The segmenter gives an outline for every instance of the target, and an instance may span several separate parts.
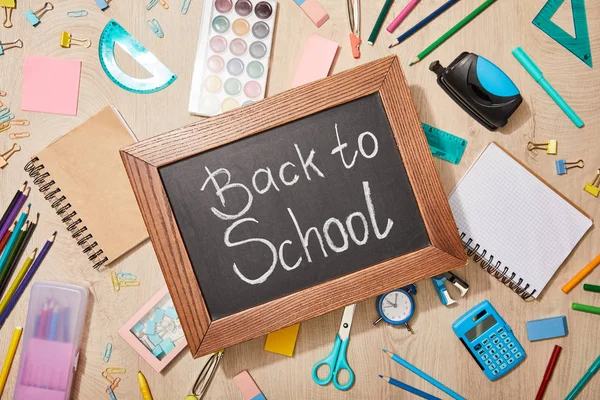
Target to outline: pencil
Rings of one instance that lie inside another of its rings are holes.
[[[582,280],[590,273],[594,270],[594,268],[600,264],[600,254],[595,258],[572,278],[567,284],[565,284],[561,290],[566,294],[567,294]]]
[[[4,288],[5,288],[13,273],[16,265],[18,262],[17,255],[22,247],[28,228],[30,224],[28,220],[18,234],[15,245],[11,249],[6,263],[6,267],[0,271],[0,288]],[[0,296],[2,295],[3,289],[0,292]]]
[[[2,396],[11,367],[19,344],[23,329],[21,326],[17,326],[14,331],[9,345],[8,352],[3,365],[2,369],[0,373],[0,397]]]
[[[554,349],[546,369],[544,375],[542,382],[536,396],[535,400],[542,400],[543,398],[549,382],[552,376],[554,370],[556,366],[557,361],[562,349],[562,347],[558,345],[555,345]]]
[[[27,186],[27,182],[26,180],[22,186],[22,188],[18,189],[2,217],[0,220],[0,227],[4,225],[7,221],[10,214],[10,213],[16,204],[19,199],[21,194],[23,193]]]
[[[457,32],[461,29],[497,0],[487,0],[448,31],[445,33],[428,47],[420,53],[417,56],[409,65],[409,67],[419,62]]]
[[[11,211],[5,223],[0,228],[0,237],[3,237],[6,232],[11,225],[13,221],[17,218],[18,213],[22,208],[30,192],[30,187],[27,187],[23,193],[21,193],[17,202]]]
[[[4,310],[8,302],[12,297],[17,289],[17,288],[22,281],[29,268],[33,262],[34,259],[37,252],[37,247],[28,257],[25,261],[7,292],[0,302],[0,315]]]
[[[410,1],[400,13],[392,22],[387,28],[386,28],[389,33],[392,33],[408,15],[416,6],[419,2],[421,0],[410,0]]]
[[[25,209],[22,213],[18,220],[14,230],[10,237],[0,258],[0,272],[8,267],[9,258],[14,247],[17,243],[18,236],[22,228],[26,221],[30,208],[30,204],[28,204]]]
[[[422,398],[430,400],[441,400],[440,398],[430,395],[416,388],[411,386],[392,378],[386,376],[378,375],[385,381],[406,391]]]
[[[600,368],[600,355],[590,367],[581,379],[567,396],[564,400],[571,400],[575,399],[587,383],[596,373]]]
[[[0,252],[1,254],[4,249],[8,240],[14,231],[17,221],[14,221],[10,227],[4,235],[0,241]]]
[[[380,31],[384,21],[394,1],[395,0],[386,0],[384,5],[379,15],[368,39],[368,44],[373,45]]]
[[[401,43],[410,37],[415,33],[442,14],[448,9],[455,4],[461,0],[449,0],[422,20],[415,25],[396,39],[396,42],[390,45],[389,48],[391,48]]]
[[[29,225],[25,232],[23,239],[19,239],[18,247],[15,255],[9,264],[9,268],[6,270],[7,272],[4,279],[3,278],[4,271],[0,272],[0,297],[2,296],[16,268],[21,257],[26,249],[38,223],[39,219],[39,212],[36,216],[35,220],[31,221],[31,223],[27,222],[25,226]]]

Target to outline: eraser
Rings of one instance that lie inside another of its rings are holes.
[[[321,27],[329,18],[329,16],[327,13],[317,1],[318,0],[295,0],[296,3],[305,13],[313,22],[317,27]]]
[[[322,37],[314,33],[309,39],[297,69],[292,85],[292,87],[296,87],[327,77],[331,68],[339,47],[338,43]]]
[[[264,349],[265,350],[270,352],[292,357],[294,350],[300,325],[301,324],[296,324],[268,334],[265,342]]]
[[[248,372],[245,370],[233,378],[233,380],[236,385],[241,391],[243,395],[245,400],[266,400],[265,396],[262,393]]]
[[[530,321],[526,323],[527,332],[529,341],[534,341],[566,336],[568,333],[568,329],[566,316],[555,317]]]

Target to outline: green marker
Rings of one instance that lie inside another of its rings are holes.
[[[600,293],[600,286],[589,284],[584,284],[582,288],[586,291]]]
[[[572,309],[578,311],[586,312],[588,313],[599,314],[600,316],[600,307],[596,307],[588,305],[586,305],[578,303],[572,303]]]
[[[372,46],[374,43],[380,31],[384,21],[391,7],[394,0],[386,0],[384,5],[381,11],[370,35],[368,39],[368,44]]]

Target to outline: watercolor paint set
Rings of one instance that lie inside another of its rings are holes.
[[[194,114],[205,116],[213,116],[264,98],[266,89],[278,2],[270,0],[206,0],[204,5],[188,111]]]

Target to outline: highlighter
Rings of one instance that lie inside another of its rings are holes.
[[[514,56],[521,64],[538,84],[541,86],[578,128],[582,127],[584,123],[571,107],[566,102],[544,77],[542,72],[538,66],[534,62],[525,52],[521,47],[518,47],[511,52]]]

